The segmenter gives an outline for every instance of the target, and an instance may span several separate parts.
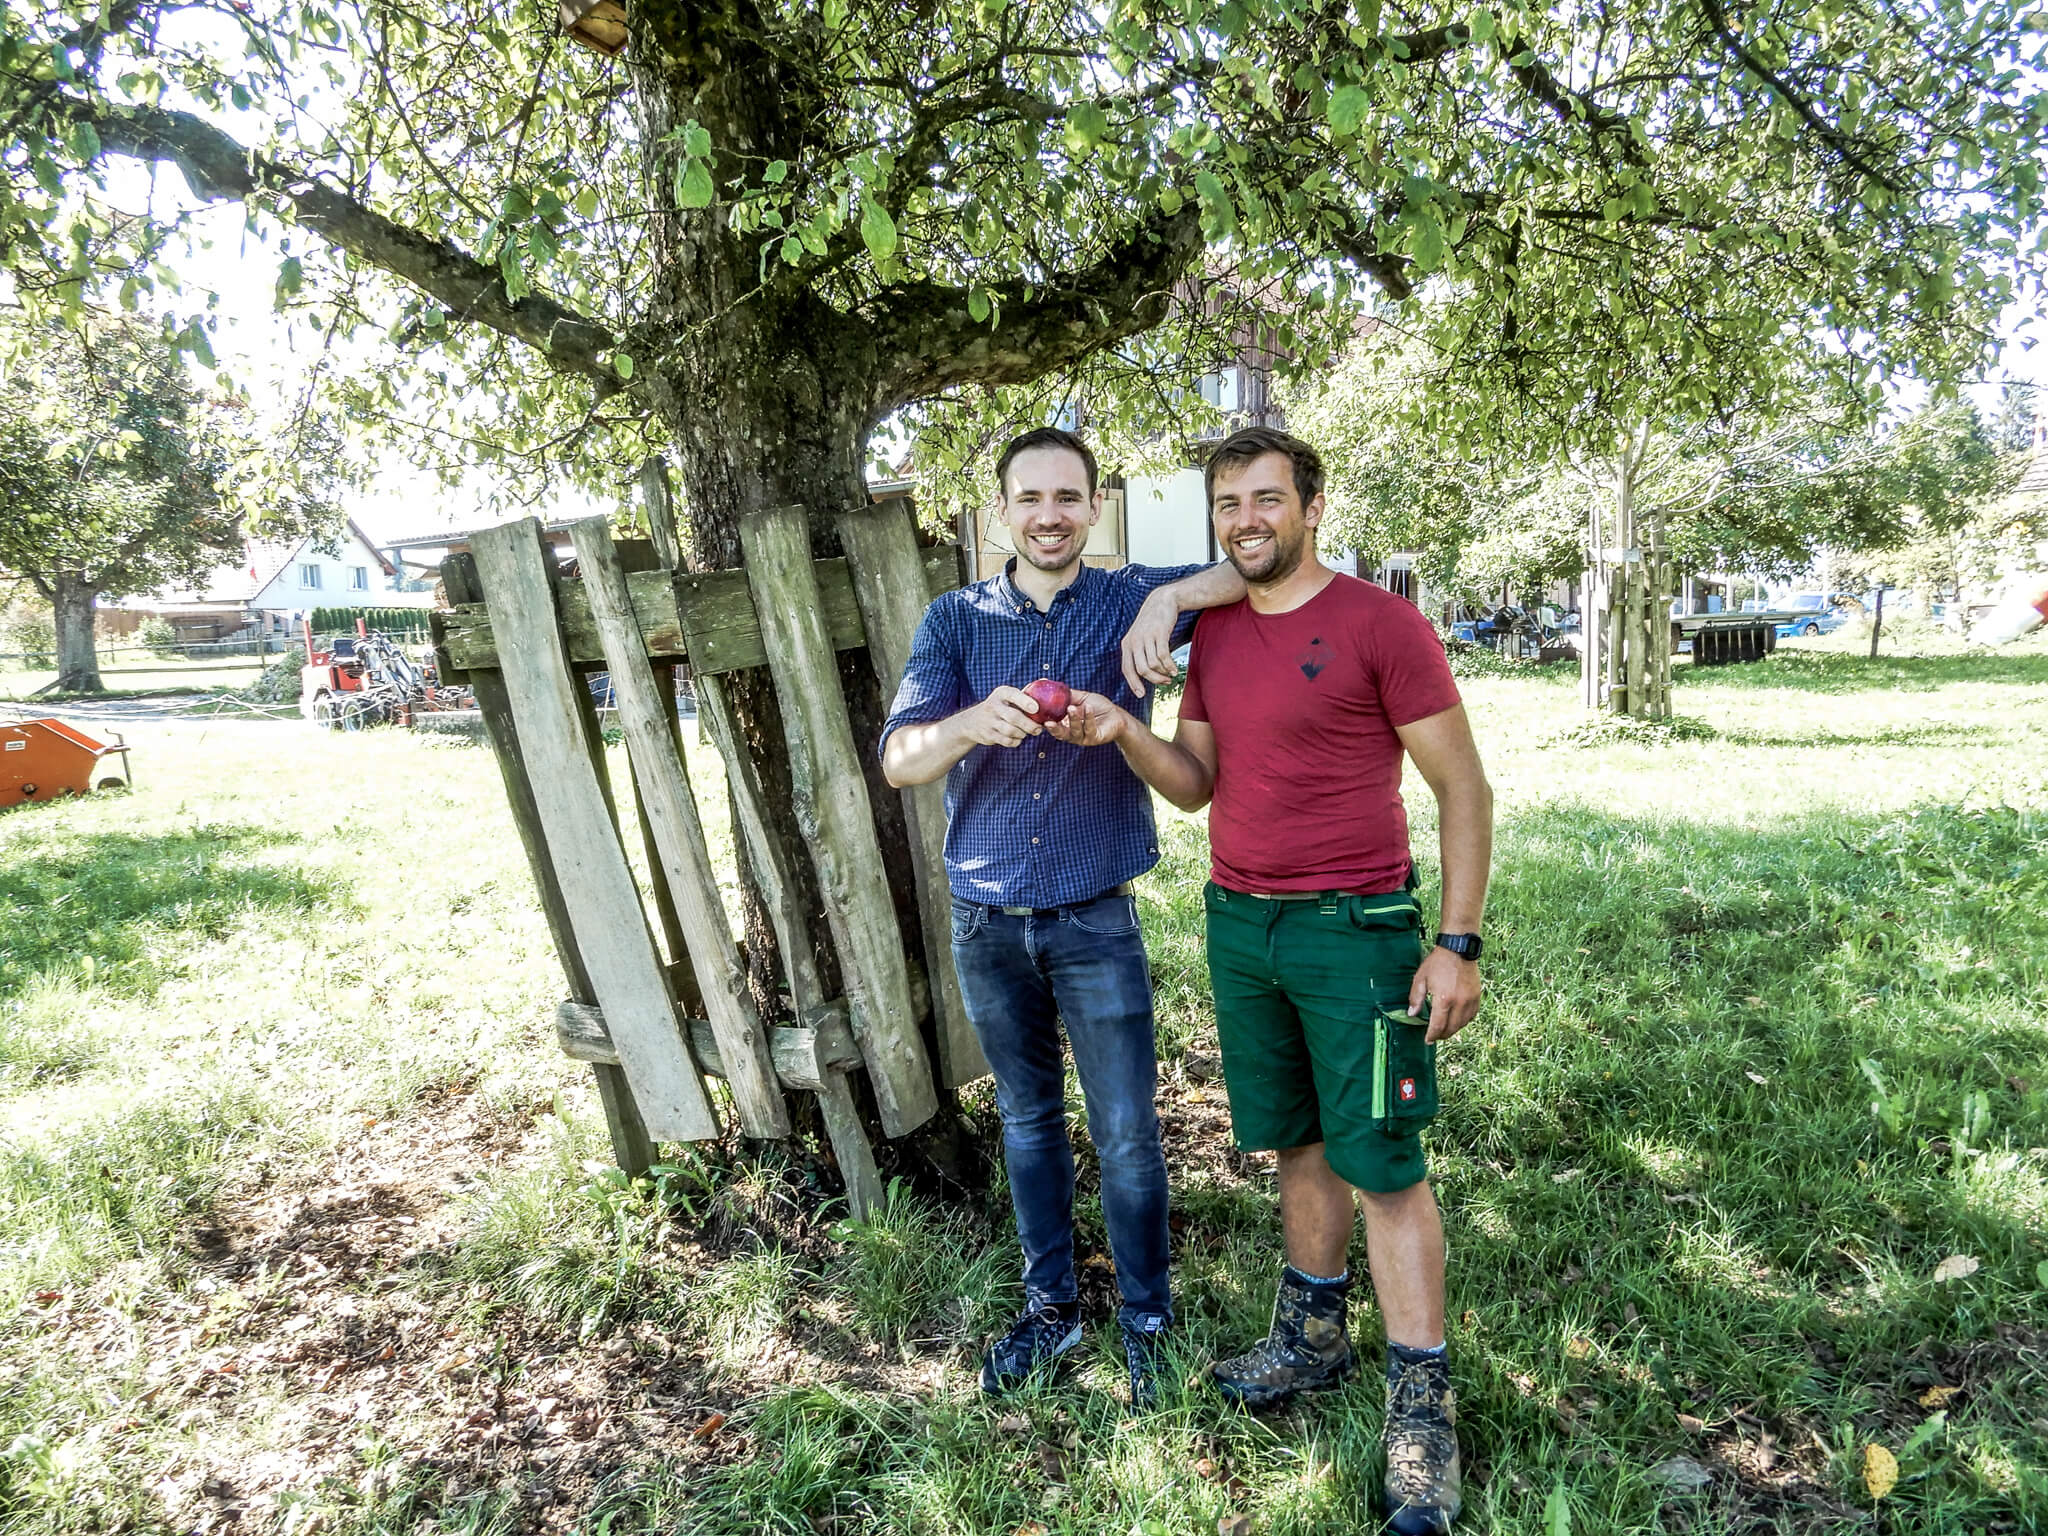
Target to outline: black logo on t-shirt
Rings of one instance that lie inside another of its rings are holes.
[[[1311,682],[1323,671],[1335,657],[1334,649],[1324,644],[1320,637],[1314,637],[1298,659],[1298,667]]]

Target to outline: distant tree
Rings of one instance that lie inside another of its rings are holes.
[[[83,314],[69,320],[13,321],[0,334],[14,358],[0,387],[0,569],[26,580],[54,610],[59,688],[75,692],[101,689],[93,629],[98,600],[195,580],[240,546],[246,484],[237,477],[241,444],[229,425],[232,403],[208,401],[194,386],[182,359],[157,326],[136,317],[106,318]],[[288,498],[265,508],[277,527],[311,527],[329,515],[329,508]]]
[[[2008,383],[2003,387],[1998,408],[1988,426],[1989,437],[1998,450],[2008,454],[2031,453],[2034,446],[2034,434],[2037,418],[2037,386],[2030,383]]]

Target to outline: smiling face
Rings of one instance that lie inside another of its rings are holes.
[[[1285,453],[1268,452],[1239,467],[1218,471],[1212,493],[1212,521],[1219,548],[1248,583],[1269,587],[1283,581],[1299,567],[1311,547],[1312,533],[1322,514],[1325,500],[1319,491],[1304,508],[1295,482],[1293,465]]]
[[[1048,446],[1023,450],[1011,460],[1004,478],[1002,508],[1014,544],[1021,557],[1038,570],[1056,574],[1078,561],[1086,545],[1089,529],[1101,515],[1101,491],[1090,494],[1088,468],[1079,455],[1068,449]]]

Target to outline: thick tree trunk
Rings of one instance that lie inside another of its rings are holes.
[[[59,576],[51,587],[58,660],[57,688],[69,692],[98,692],[104,690],[98,667],[94,636],[95,614],[98,590],[74,577]]]

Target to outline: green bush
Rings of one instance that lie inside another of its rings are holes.
[[[53,622],[43,615],[32,615],[15,619],[6,633],[6,649],[19,654],[24,664],[32,668],[47,668],[55,665],[56,637]]]
[[[383,607],[319,607],[312,611],[311,624],[315,634],[354,635],[359,618],[371,631],[394,635],[422,633],[428,629],[427,611],[423,609]]]
[[[176,630],[168,621],[160,617],[150,617],[139,627],[136,637],[140,644],[155,656],[168,657],[176,652],[179,642]]]

